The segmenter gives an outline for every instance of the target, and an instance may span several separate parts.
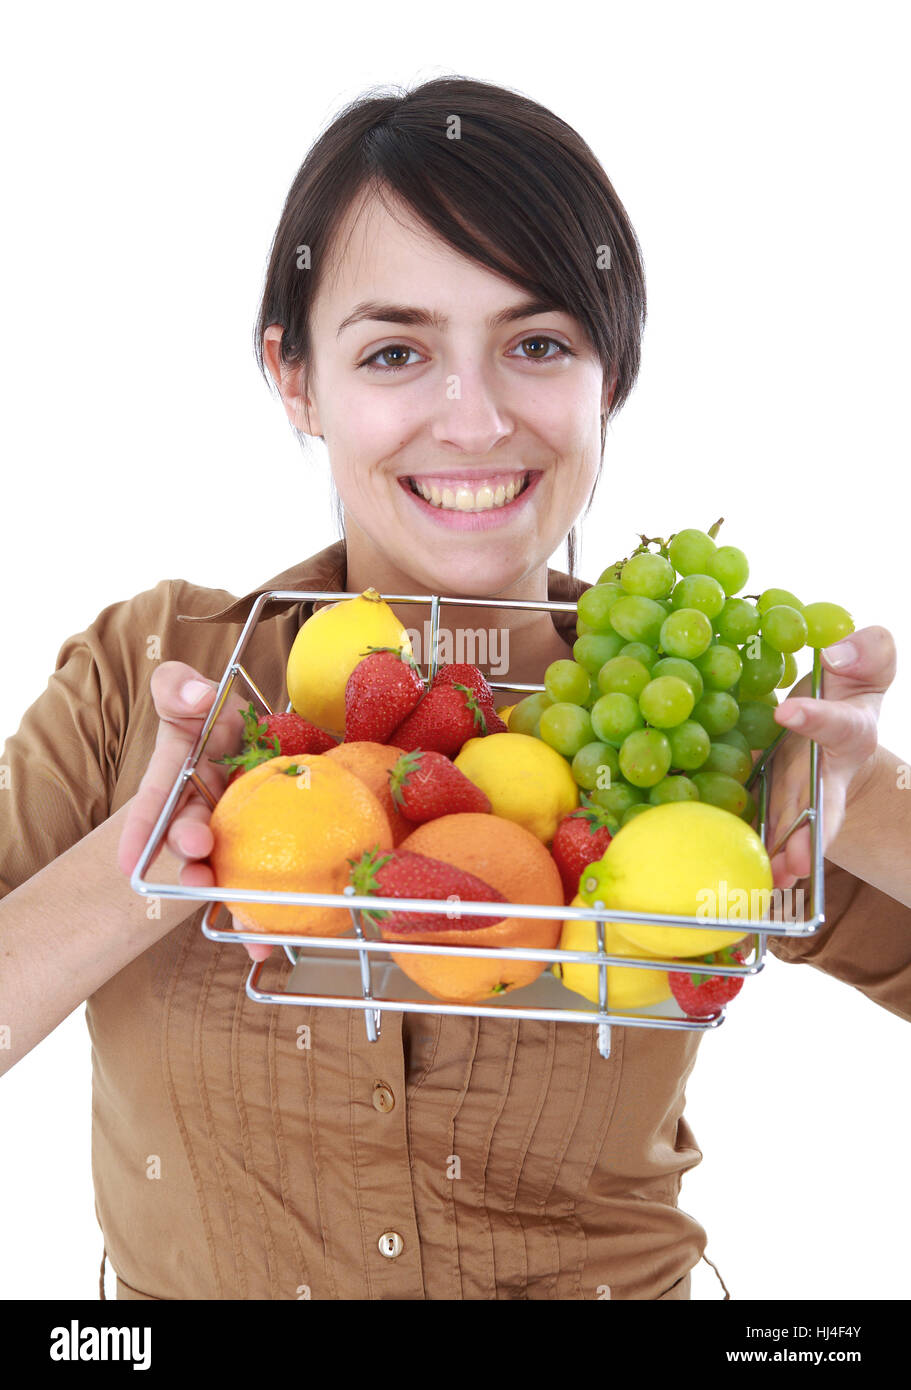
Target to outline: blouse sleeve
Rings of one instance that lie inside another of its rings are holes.
[[[139,701],[149,700],[149,677],[153,663],[149,660],[174,581],[164,580],[153,589],[106,607],[85,630],[64,640],[46,688],[24,712],[17,731],[6,740],[0,759],[0,897],[12,891],[106,820],[111,813],[120,762],[131,714]]]
[[[911,1021],[911,908],[832,862],[824,860],[826,924],[814,935],[804,939],[768,936],[768,949],[776,958],[789,963],[806,963],[859,990],[874,1002],[905,1020]],[[794,885],[794,891],[802,889],[809,900],[809,878],[804,878]]]

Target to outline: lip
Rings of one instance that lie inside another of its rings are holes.
[[[539,484],[544,471],[531,469],[511,473],[510,477],[529,475],[529,483],[516,499],[498,508],[491,508],[474,512],[464,512],[439,508],[428,502],[421,496],[412,491],[407,476],[396,479],[401,488],[423,513],[440,525],[449,529],[464,531],[485,530],[508,524],[524,506]],[[504,474],[490,474],[489,478],[479,474],[463,474],[456,473],[444,475],[415,474],[411,475],[417,479],[444,485],[451,481],[471,483],[474,491],[491,478],[502,478]]]

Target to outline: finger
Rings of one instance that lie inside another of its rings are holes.
[[[874,754],[877,746],[877,724],[876,711],[867,704],[840,699],[789,698],[775,708],[774,717],[778,723],[809,739],[815,740],[831,756],[862,762]]]
[[[896,646],[891,633],[882,626],[870,626],[856,631],[832,646],[823,650],[821,654],[825,668],[835,678],[826,680],[826,698],[841,698],[843,694],[853,694],[869,692],[883,693],[893,681],[896,673]]]
[[[252,961],[257,962],[267,959],[272,952],[273,946],[268,944],[264,944],[244,942],[243,945]],[[231,913],[231,925],[233,931],[244,931],[249,930]]]

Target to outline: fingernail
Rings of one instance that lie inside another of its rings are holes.
[[[823,649],[823,655],[831,666],[838,668],[846,667],[855,661],[858,653],[855,645],[846,639],[831,647]]]
[[[204,695],[210,693],[210,687],[202,681],[194,680],[189,680],[181,688],[180,694],[183,702],[189,706],[194,706],[198,704]]]
[[[779,708],[778,715],[779,721],[790,727],[794,728],[799,727],[805,723],[806,719],[805,711],[799,707],[795,707],[788,709],[783,709]]]

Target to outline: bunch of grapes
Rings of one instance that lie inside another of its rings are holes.
[[[747,557],[739,547],[715,544],[722,518],[706,531],[689,528],[665,540],[645,538],[629,558],[608,567],[579,600],[574,660],[556,660],[545,671],[545,690],[520,700],[509,718],[509,730],[538,736],[569,761],[576,781],[592,801],[606,809],[612,832],[656,804],[686,799],[706,801],[752,822],[758,806],[746,787],[756,750],[765,751],[786,731],[773,719],[778,690],[792,686],[797,677],[796,652],[830,645],[855,630],[852,618],[842,606],[823,602],[804,605],[789,590],[769,588],[757,595],[738,596],[750,577]]]

